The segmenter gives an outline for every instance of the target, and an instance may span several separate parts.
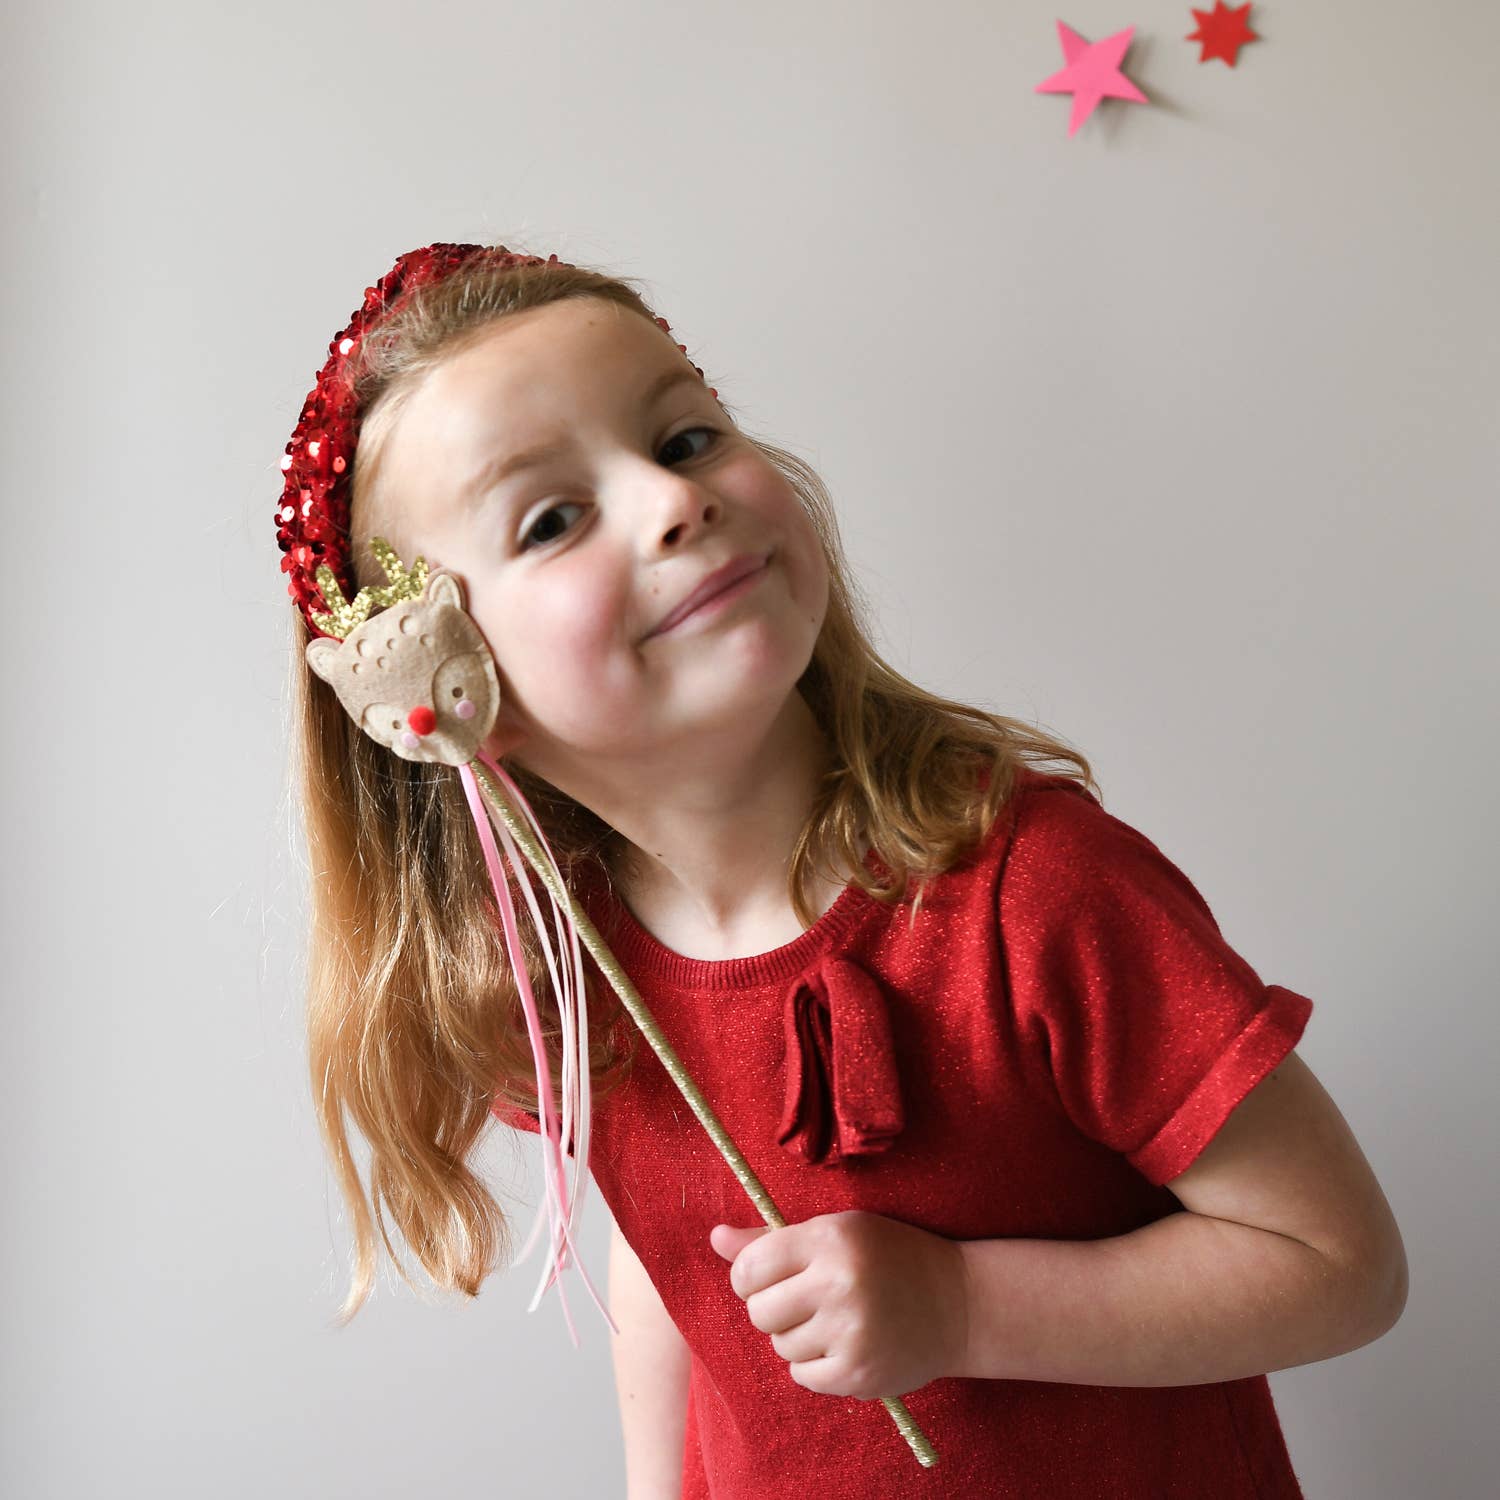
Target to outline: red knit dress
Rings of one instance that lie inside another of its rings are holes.
[[[1297,1044],[1313,1007],[1308,997],[1263,981],[1225,941],[1202,895],[1147,837],[1112,815],[1074,781],[1028,769],[985,843],[931,886],[913,926],[909,906],[886,908],[852,885],[795,941],[763,954],[711,962],[669,951],[614,897],[578,897],[788,1223],[853,1208],[879,1213],[953,1239],[1028,1238],[1089,1240],[1123,1234],[1183,1208],[1165,1184],[1190,1165],[1237,1105]],[[1178,1387],[1121,1387],[942,1377],[901,1397],[940,1457],[924,1470],[879,1401],[819,1394],[798,1385],[729,1284],[729,1265],[708,1243],[713,1224],[757,1225],[761,1218],[643,1037],[631,1077],[592,1111],[590,1164],[594,1182],[691,1350],[683,1500],[889,1500],[897,1495],[1002,1500],[1276,1500],[1301,1496],[1265,1376]],[[496,1104],[499,1119],[535,1131],[536,1117]],[[890,874],[872,849],[866,866]]]

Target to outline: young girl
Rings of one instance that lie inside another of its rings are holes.
[[[1406,1260],[1390,1209],[1340,1113],[1293,1050],[1313,1009],[1308,997],[1257,978],[1185,874],[1144,835],[1104,810],[1085,757],[1023,723],[927,693],[890,668],[872,646],[825,490],[803,461],[740,429],[665,324],[624,280],[496,247],[436,246],[403,257],[336,341],[287,451],[278,529],[293,598],[304,809],[313,872],[309,1058],[320,1123],[351,1212],[358,1259],[344,1321],[365,1302],[389,1217],[436,1283],[472,1294],[511,1250],[511,1227],[469,1162],[491,1118],[537,1131],[537,1076],[478,841],[453,767],[402,760],[363,733],[305,663],[319,561],[353,587],[381,585],[369,538],[455,574],[498,669],[503,706],[487,745],[525,794],[567,882],[788,1222],[770,1230],[597,969],[588,970],[591,1172],[613,1218],[610,1295],[630,1500],[777,1497],[1286,1497],[1300,1494],[1264,1375],[1363,1346],[1393,1325],[1405,1300]],[[559,1080],[560,1018],[533,935],[524,953]],[[900,1396],[940,1457],[923,1468],[876,1397]],[[353,1165],[346,1114],[371,1147],[368,1191]]]

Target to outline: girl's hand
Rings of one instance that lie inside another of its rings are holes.
[[[751,1322],[769,1335],[775,1352],[790,1363],[791,1378],[813,1392],[869,1399],[898,1396],[963,1368],[968,1322],[967,1270],[959,1243],[886,1216],[852,1209],[777,1228],[715,1226],[709,1237],[714,1251],[730,1261],[730,1287],[745,1301]]]

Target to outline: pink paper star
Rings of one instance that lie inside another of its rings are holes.
[[[1035,92],[1072,93],[1074,97],[1068,133],[1072,137],[1104,96],[1140,102],[1150,101],[1120,70],[1120,63],[1133,35],[1133,26],[1096,43],[1089,43],[1059,19],[1057,27],[1067,65],[1035,88]]]

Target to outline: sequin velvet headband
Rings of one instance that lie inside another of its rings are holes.
[[[529,1311],[555,1281],[573,1344],[579,1344],[559,1275],[574,1259],[591,1296],[614,1332],[619,1331],[576,1253],[575,1237],[587,1185],[590,1105],[585,987],[580,940],[588,949],[767,1224],[783,1228],[786,1221],[682,1064],[622,968],[564,882],[541,827],[513,779],[482,747],[499,713],[500,683],[489,645],[466,610],[459,579],[416,556],[408,568],[382,537],[370,542],[388,583],[352,591],[348,502],[361,413],[349,375],[350,356],[369,331],[418,287],[434,284],[477,257],[502,267],[570,264],[483,245],[438,243],[401,255],[334,339],[280,463],[286,478],[275,521],[289,593],[313,633],[305,649],[309,668],[329,685],[360,730],[405,760],[453,765],[458,771],[484,856],[528,1029],[536,1075],[545,1203],[517,1260],[528,1257],[545,1221],[550,1227],[548,1259]],[[550,1068],[501,856],[502,849],[529,909],[562,1019],[561,1118],[553,1110]],[[879,1397],[924,1468],[937,1464],[937,1453],[898,1397]],[[544,885],[570,960],[565,964],[553,950],[526,864]],[[573,1142],[574,1183],[567,1184],[562,1144]]]

